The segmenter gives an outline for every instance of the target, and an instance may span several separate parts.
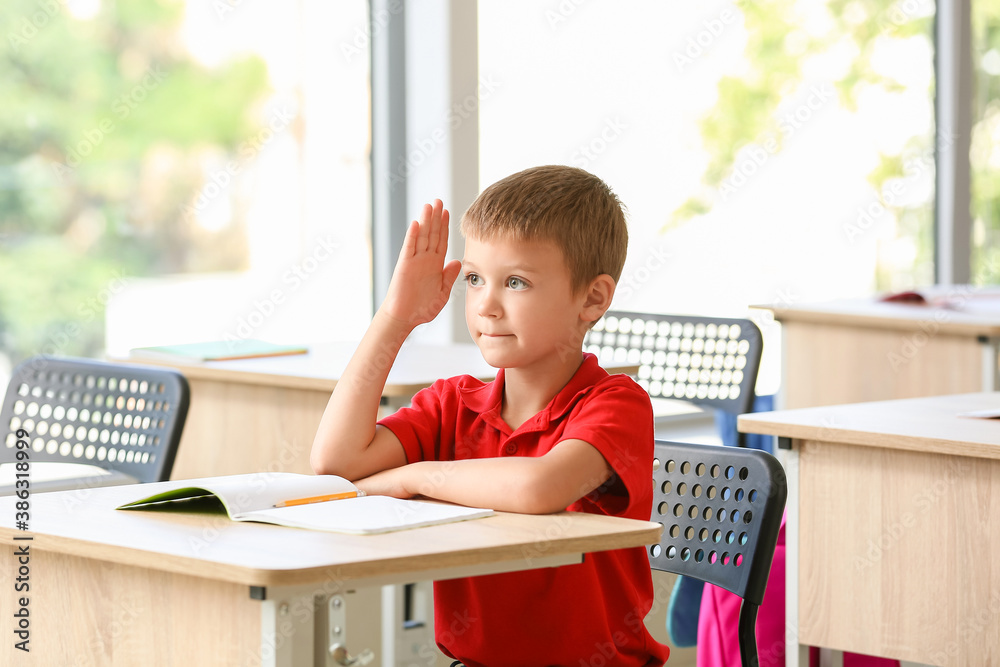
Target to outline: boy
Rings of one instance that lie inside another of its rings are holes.
[[[579,511],[649,520],[651,506],[652,412],[648,395],[626,375],[609,376],[581,346],[587,329],[608,309],[626,257],[627,231],[621,204],[604,182],[583,170],[558,165],[523,170],[494,184],[482,192],[461,220],[467,248],[462,262],[445,262],[449,216],[439,200],[424,207],[419,220],[411,223],[385,299],[331,397],[314,442],[310,460],[316,473],[348,476],[366,493],[407,497],[421,495],[465,505],[526,513]],[[652,582],[644,548],[589,553],[582,564],[437,582],[434,589],[436,639],[442,651],[470,667],[566,667],[663,665],[669,650],[652,639],[642,622],[652,603]],[[499,369],[495,382],[484,383],[469,376],[441,380],[415,395],[410,406],[375,423],[380,396],[393,359],[412,328],[433,319],[443,306],[461,269],[465,272],[467,325],[488,364]],[[462,632],[450,632],[456,618],[463,619]]]

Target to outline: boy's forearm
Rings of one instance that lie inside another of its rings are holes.
[[[593,466],[588,469],[578,469],[574,474],[560,475],[551,461],[547,461],[542,457],[507,457],[451,461],[431,461],[415,463],[381,473],[358,482],[358,486],[370,493],[407,497],[418,495],[468,506],[531,514],[542,514],[560,511],[606,482],[612,472],[606,464]]]
[[[388,374],[402,345],[412,328],[386,315],[381,310],[375,314],[370,326],[336,385],[323,415],[313,443],[310,460],[313,468],[317,473],[350,476],[357,461],[374,438],[379,405]]]

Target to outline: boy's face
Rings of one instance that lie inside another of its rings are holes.
[[[485,241],[467,238],[462,273],[466,282],[466,319],[469,330],[487,362],[494,367],[544,370],[579,355],[587,324],[581,317],[586,296],[586,290],[573,291],[570,274],[561,249],[551,241],[519,241],[511,239]]]

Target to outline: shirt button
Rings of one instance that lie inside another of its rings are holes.
[[[512,443],[509,443],[504,446],[504,453],[508,455],[512,455],[516,453],[517,449],[516,445]]]

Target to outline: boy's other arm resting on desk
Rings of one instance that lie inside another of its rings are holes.
[[[418,495],[475,507],[486,507],[494,510],[534,514],[557,513],[605,483],[613,472],[602,454],[585,440],[563,440],[542,457],[514,457],[475,459],[451,461],[423,461],[384,471],[357,482],[357,486],[369,494],[407,498]]]
[[[424,206],[419,221],[413,221],[408,230],[384,301],[335,388],[320,423],[311,451],[310,462],[316,474],[339,474],[349,479],[357,479],[385,469],[406,464],[405,453],[397,438],[387,429],[376,427],[380,399],[391,367],[405,339],[416,326],[433,320],[446,303],[461,267],[457,260],[445,263],[448,240],[448,210],[438,201]]]

